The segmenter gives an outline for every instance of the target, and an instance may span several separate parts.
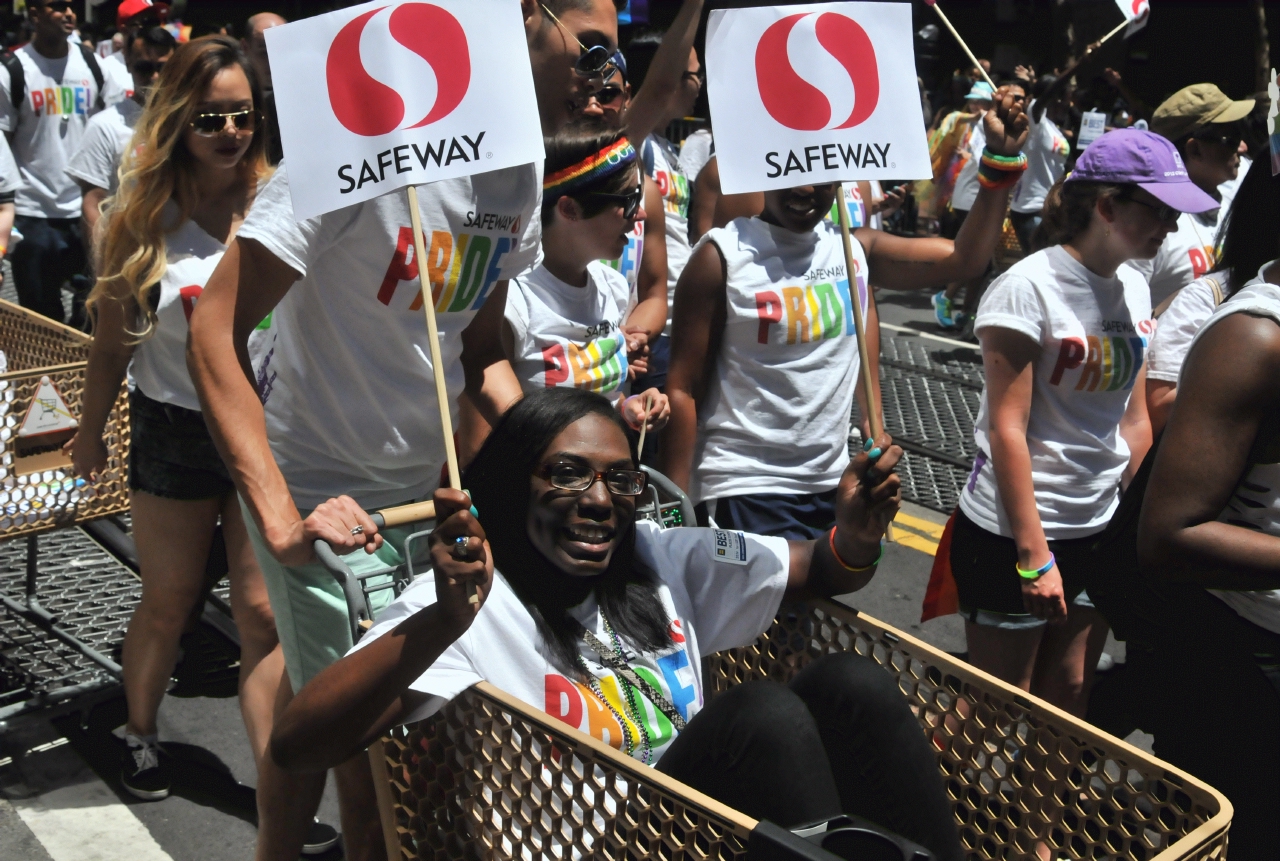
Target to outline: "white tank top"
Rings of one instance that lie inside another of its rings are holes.
[[[542,387],[569,386],[601,393],[616,403],[627,380],[628,362],[621,328],[628,309],[629,287],[625,278],[605,263],[594,261],[587,265],[588,284],[578,288],[559,280],[542,265],[510,281],[505,316],[514,337],[513,369],[526,393]]]
[[[695,501],[756,493],[801,494],[822,492],[834,488],[847,465],[851,410],[860,368],[853,314],[839,228],[824,221],[811,232],[799,234],[754,218],[739,218],[722,228],[712,230],[699,242],[713,242],[725,258],[727,277],[726,320],[716,370],[700,409],[692,494]],[[857,289],[863,310],[867,310],[867,264],[860,242],[852,241]]]

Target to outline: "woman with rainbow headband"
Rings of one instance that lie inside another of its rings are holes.
[[[572,125],[545,142],[546,155],[542,207],[542,263],[510,282],[505,308],[488,302],[463,334],[463,361],[468,395],[491,426],[523,393],[562,385],[600,393],[614,403],[632,430],[656,430],[667,424],[668,398],[655,388],[626,398],[622,391],[628,380],[628,342],[622,328],[630,308],[630,287],[625,277],[602,261],[618,258],[636,224],[644,220],[642,177],[635,148],[626,136],[598,121],[585,121]]]

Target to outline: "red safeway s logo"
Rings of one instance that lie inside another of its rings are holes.
[[[423,127],[446,117],[460,104],[468,89],[471,76],[471,65],[466,34],[456,18],[441,7],[425,2],[402,3],[389,14],[386,33],[370,32],[370,36],[387,48],[377,52],[381,56],[393,55],[402,46],[425,60],[434,72],[437,84],[435,102],[424,113],[420,108],[408,116],[405,100],[398,92],[370,75],[361,56],[361,43],[370,20],[384,10],[386,6],[366,12],[348,22],[335,37],[327,55],[326,76],[330,103],[337,119],[351,132],[364,136],[378,136],[403,128]]]
[[[840,13],[797,13],[775,22],[763,34],[756,49],[755,62],[758,87],[764,107],[775,120],[788,128],[806,131],[853,128],[869,118],[877,106],[880,86],[875,50],[868,34],[858,23]],[[853,88],[854,100],[848,114],[833,116],[833,104],[822,91],[797,73],[789,53],[789,42],[795,27],[807,18],[813,18],[813,32],[820,47],[845,69]]]

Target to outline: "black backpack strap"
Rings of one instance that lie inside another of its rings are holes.
[[[95,110],[101,110],[105,107],[104,92],[105,79],[103,71],[93,50],[81,43],[79,48],[89,68],[97,86],[97,96],[95,102]]]
[[[26,95],[25,71],[18,57],[9,49],[0,50],[0,65],[8,71],[10,78],[10,93],[12,104],[16,111],[20,111]]]

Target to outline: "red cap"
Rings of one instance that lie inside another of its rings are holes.
[[[123,0],[117,10],[117,27],[122,28],[133,18],[153,8],[158,12],[161,22],[165,20],[169,7],[167,2],[151,0]]]

